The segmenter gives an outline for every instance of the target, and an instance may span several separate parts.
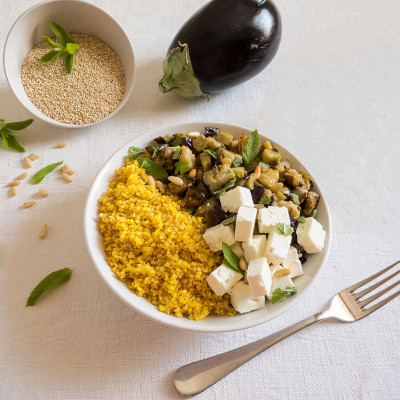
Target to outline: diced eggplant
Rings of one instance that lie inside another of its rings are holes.
[[[198,156],[201,166],[202,166],[204,171],[207,171],[211,169],[212,167],[212,158],[210,154],[206,153],[202,153]]]
[[[314,211],[318,204],[320,196],[316,192],[310,191],[309,191],[306,196],[305,202],[303,210],[303,214],[307,217],[311,216],[312,212]]]
[[[167,147],[162,148],[157,154],[155,161],[169,171],[173,170],[174,168],[175,160],[174,162],[173,157],[175,150],[174,148],[170,146],[165,146]]]
[[[190,163],[190,167],[191,169],[195,167],[196,162],[196,158],[194,154],[192,152],[190,148],[184,145],[182,145],[181,148],[182,149],[181,152],[179,156],[179,161],[184,162],[188,162]]]
[[[211,227],[219,224],[227,218],[227,214],[222,210],[220,203],[216,198],[211,198],[198,208],[194,216],[202,216],[209,227]]]
[[[219,148],[216,152],[216,154],[222,164],[227,164],[225,165],[231,166],[235,159],[237,158],[241,158],[242,157],[228,150],[223,148]]]
[[[205,127],[205,135],[206,137],[215,135],[219,132],[219,128],[215,127]]]
[[[210,170],[205,172],[203,177],[203,181],[205,185],[209,188],[209,190],[213,193],[221,189],[225,184],[231,180],[235,179],[235,173],[230,169],[229,169],[227,165],[218,165],[220,166],[215,166]]]
[[[204,151],[207,147],[207,137],[202,134],[200,135],[194,139],[192,143],[194,148],[196,152],[200,153]]]
[[[278,164],[281,158],[279,151],[275,149],[264,149],[262,153],[262,161],[267,164],[271,165],[275,165]]]
[[[185,136],[183,136],[182,139],[182,145],[184,145],[188,147],[193,150],[193,139],[189,137]]]
[[[229,146],[230,146],[233,140],[233,135],[221,131],[216,134],[216,140],[228,147]]]
[[[195,187],[191,186],[190,186],[187,191],[184,199],[186,207],[192,207],[197,208],[207,200],[207,198],[202,191],[201,191]]]
[[[196,188],[202,192],[206,198],[209,198],[210,197],[210,193],[207,188],[204,184],[203,182],[199,182],[196,186]]]
[[[254,204],[258,204],[261,199],[263,196],[266,190],[264,187],[260,186],[254,186],[254,188],[255,189],[251,190],[251,194]]]
[[[178,175],[176,176],[183,180],[183,185],[177,185],[174,183],[170,182],[168,185],[168,186],[172,193],[177,195],[180,196],[184,194],[188,188],[190,183],[191,184],[194,182],[186,175]]]

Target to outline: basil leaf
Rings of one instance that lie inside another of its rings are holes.
[[[79,46],[75,43],[67,43],[65,49],[66,47],[66,51],[71,55],[72,55],[78,50]]]
[[[271,297],[271,303],[274,304],[285,300],[290,296],[296,294],[297,292],[296,288],[292,287],[287,287],[287,288],[283,290],[280,288],[275,289]]]
[[[304,216],[300,216],[299,218],[298,216],[298,222],[302,224],[305,223],[305,217]]]
[[[242,163],[242,159],[239,157],[237,157],[233,162],[233,167],[235,167],[235,168],[240,166]]]
[[[173,137],[167,135],[163,137],[164,141],[167,143],[171,142],[173,139]]]
[[[55,163],[54,163],[47,166],[38,171],[32,178],[32,183],[37,184],[41,182],[45,176],[52,172],[55,169],[62,164],[63,164],[63,161]]]
[[[29,119],[27,120],[16,122],[6,123],[5,128],[15,131],[19,131],[24,129],[33,123],[33,119]],[[2,128],[0,127],[0,129],[4,129]]]
[[[282,235],[287,236],[291,235],[294,231],[294,230],[290,225],[282,223],[280,223],[276,226],[275,230],[277,233]]]
[[[153,147],[153,151],[152,158],[156,158],[157,155],[160,149],[159,147]]]
[[[293,202],[294,203],[298,205],[300,205],[300,201],[298,195],[294,193],[290,193],[290,196]]]
[[[231,180],[221,189],[213,193],[221,196],[221,195],[225,194],[227,190],[235,185],[236,180],[235,179]]]
[[[240,268],[239,263],[239,257],[235,254],[227,243],[223,242],[222,243],[222,249],[224,257],[224,263],[236,271],[244,275],[244,271]]]
[[[251,134],[247,142],[242,154],[245,165],[249,166],[250,167],[252,163],[256,158],[259,152],[260,148],[260,138],[257,130],[254,130]]]
[[[259,163],[260,167],[264,168],[265,169],[269,169],[270,167],[269,165],[261,161]]]
[[[317,209],[314,209],[310,216],[311,217],[315,218],[315,217],[317,214]]]
[[[68,75],[69,74],[72,72],[74,58],[74,54],[67,54],[65,57],[65,64]]]
[[[4,122],[5,121],[1,119],[0,122],[0,131],[5,128],[7,124]]]
[[[236,215],[233,216],[228,218],[223,221],[222,220],[222,224],[226,226],[229,225],[235,221],[237,217]]]
[[[64,268],[53,272],[48,275],[41,281],[39,283],[33,290],[30,295],[27,301],[26,306],[33,306],[39,297],[46,292],[51,290],[56,287],[66,282],[70,279],[72,271],[68,268]]]
[[[175,163],[175,175],[182,174],[186,173],[186,172],[190,171],[191,167],[191,166],[190,162],[186,161],[179,161]]]
[[[75,45],[75,42],[65,29],[59,24],[55,21],[49,20],[48,23],[49,26],[57,38],[65,47],[67,43],[74,43]]]
[[[271,203],[271,197],[267,197],[260,199],[261,200],[257,203],[259,204],[263,204],[268,205]]]
[[[55,50],[51,50],[51,51],[44,55],[40,60],[40,61],[44,63],[44,62],[48,62],[53,60],[53,58],[59,53]]]
[[[180,146],[182,143],[182,138],[181,136],[177,136],[171,143],[171,146],[175,147],[176,146]]]
[[[21,146],[17,140],[14,135],[10,134],[9,133],[7,137],[8,145],[9,147],[19,152],[25,152],[25,149]]]
[[[0,132],[1,134],[4,148],[7,148],[8,146],[8,142],[7,137],[8,135],[2,131]]]
[[[180,154],[182,150],[182,148],[181,147],[177,147],[174,151],[172,158],[172,159],[176,160],[179,159]]]
[[[133,146],[131,146],[128,151],[128,157],[131,159],[135,160],[143,153],[145,153],[145,151],[144,149]]]
[[[285,178],[279,178],[278,182],[283,183],[285,183]]]
[[[42,36],[42,37],[51,48],[56,49],[62,49],[62,46],[59,44],[55,42],[47,36]]]
[[[205,153],[206,153],[210,155],[214,158],[216,159],[217,157],[215,152],[209,149],[206,149],[202,152]]]
[[[155,178],[160,180],[161,181],[166,183],[168,180],[168,173],[162,166],[151,160],[146,158],[137,158],[137,162],[144,168],[145,168],[147,172]]]

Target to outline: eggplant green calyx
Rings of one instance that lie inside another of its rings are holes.
[[[194,73],[190,57],[188,45],[179,43],[179,47],[174,48],[166,58],[163,63],[164,76],[162,78],[159,83],[159,90],[164,93],[174,91],[181,96],[187,98],[209,97],[208,95],[203,93],[200,87],[200,84]]]

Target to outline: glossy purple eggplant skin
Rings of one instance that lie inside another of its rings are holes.
[[[200,83],[200,87],[203,93],[210,94],[216,93],[236,85],[250,79],[260,72],[268,65],[275,55],[279,47],[282,30],[280,13],[272,2],[267,0],[212,0],[192,16],[181,28],[171,43],[168,53],[180,43],[187,43],[194,73]]]

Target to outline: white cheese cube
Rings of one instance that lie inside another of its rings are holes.
[[[280,265],[270,267],[272,278],[271,290],[269,295],[267,295],[267,296],[270,301],[274,291],[279,288],[280,289],[284,291],[285,289],[290,288],[294,288],[295,286],[292,280],[289,275],[281,277],[274,277],[275,272],[278,270],[284,268]]]
[[[258,227],[260,233],[268,233],[272,231],[279,223],[290,224],[290,219],[288,211],[289,210],[285,207],[268,206],[270,207],[265,207],[259,210],[258,215]]]
[[[271,288],[272,280],[271,271],[266,258],[264,257],[251,260],[248,266],[247,273],[247,279],[253,296],[257,297],[266,295],[270,296],[271,292]]]
[[[244,257],[244,252],[242,248],[242,246],[240,242],[236,242],[231,246],[231,250],[240,258]]]
[[[286,259],[282,261],[282,266],[285,268],[291,267],[291,273],[289,276],[290,278],[294,278],[298,276],[303,275],[303,271],[301,262],[299,260],[298,253],[296,248],[291,246],[289,249],[288,255]]]
[[[240,281],[234,285],[230,293],[230,299],[231,303],[235,310],[240,313],[244,313],[252,311],[264,307],[265,303],[265,296],[255,297],[252,294],[250,286],[243,281]]]
[[[269,263],[274,265],[279,264],[287,257],[291,242],[291,235],[286,236],[278,233],[273,229],[268,236],[266,252],[266,256]]]
[[[240,206],[246,206],[251,208],[255,206],[254,205],[251,194],[250,189],[238,186],[233,189],[227,192],[219,197],[223,211],[237,213]]]
[[[309,218],[305,218],[305,223],[299,223],[296,230],[297,238],[298,243],[303,247],[306,252],[310,254],[319,252],[323,249],[325,240],[326,234],[322,226],[318,221],[311,217]]]
[[[207,278],[207,282],[212,290],[219,296],[221,296],[228,292],[239,280],[243,278],[242,274],[233,270],[233,269],[223,264],[222,264],[211,273]]]
[[[235,237],[236,241],[246,242],[250,243],[252,239],[257,213],[257,209],[243,206],[239,208],[236,220]]]
[[[225,226],[225,225],[220,224],[213,227],[209,228],[204,232],[203,237],[206,242],[211,250],[215,252],[222,250],[222,242],[226,242],[229,246],[235,243],[235,239],[234,230],[232,225]]]
[[[244,257],[247,263],[251,262],[250,261],[250,260],[265,256],[266,245],[267,243],[266,236],[264,235],[253,235],[251,243],[244,243],[243,242],[242,247],[244,251]]]

